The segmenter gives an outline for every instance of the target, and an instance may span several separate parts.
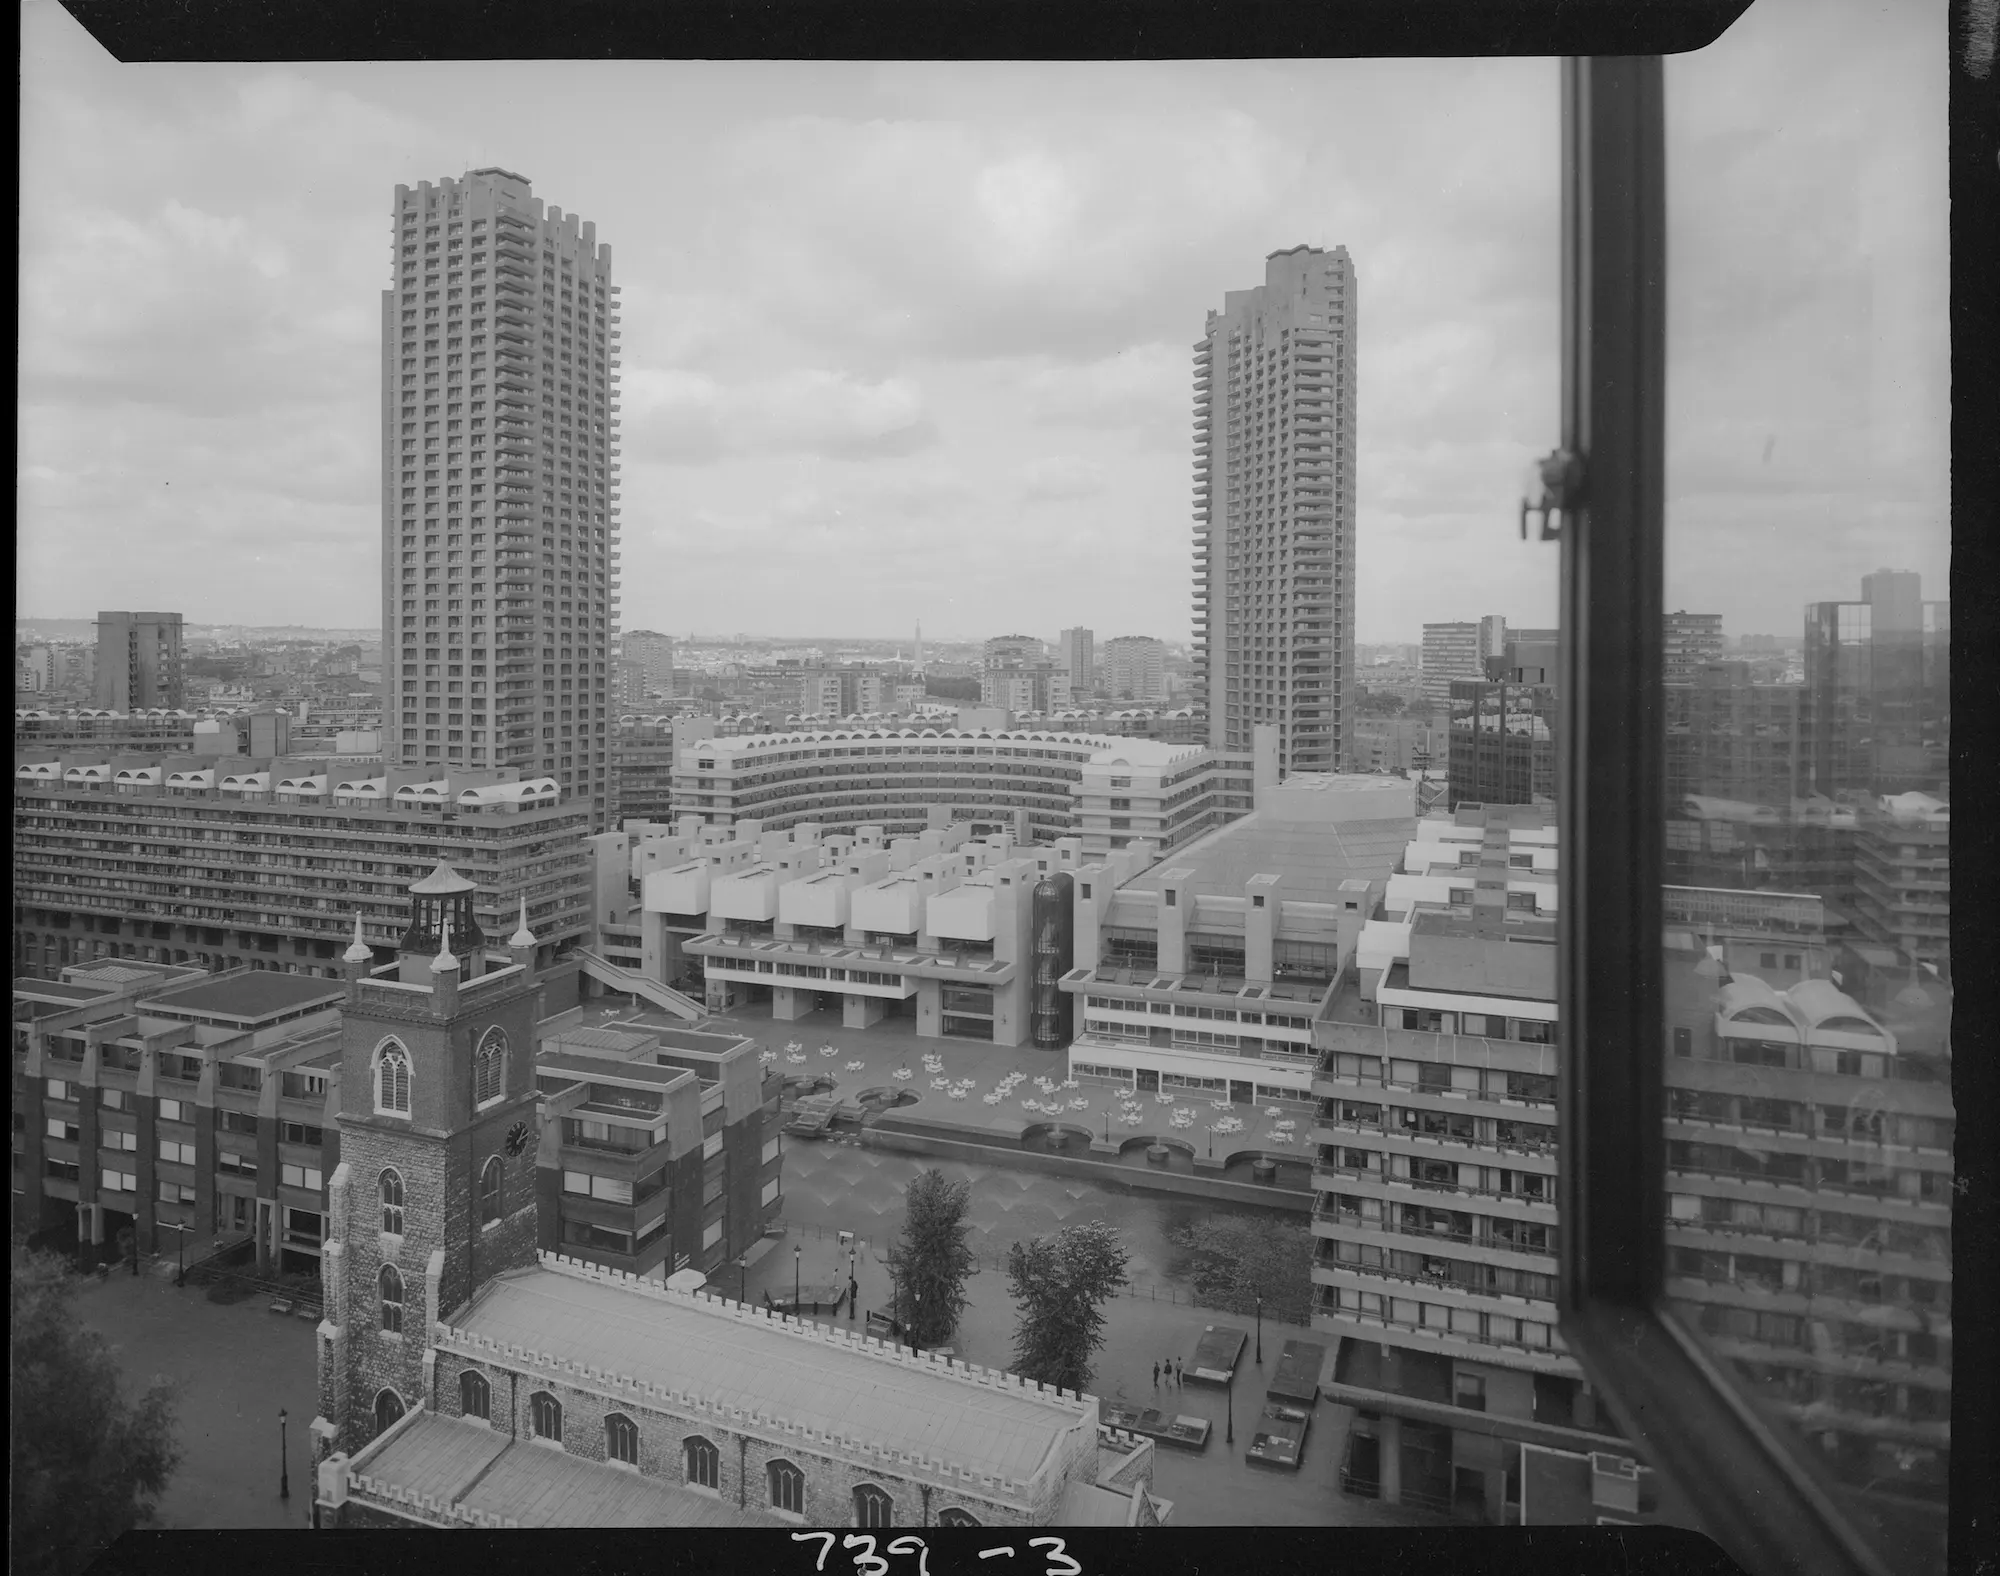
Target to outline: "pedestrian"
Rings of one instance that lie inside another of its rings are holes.
[[[1157,1390],[1159,1386],[1160,1372],[1160,1364],[1156,1361],[1153,1365],[1152,1373],[1153,1381],[1153,1386]]]
[[[1175,1380],[1176,1384],[1184,1387],[1184,1373],[1180,1360],[1175,1359]]]

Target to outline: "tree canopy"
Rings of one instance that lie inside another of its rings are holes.
[[[930,677],[925,680],[925,695],[939,699],[978,702],[981,692],[980,680],[976,677],[962,677],[956,678]]]
[[[1128,1283],[1129,1253],[1116,1230],[1102,1221],[1064,1226],[1053,1235],[1011,1245],[1007,1262],[1010,1290],[1018,1309],[1014,1367],[1017,1373],[1034,1380],[1080,1390],[1090,1381],[1092,1359],[1103,1342],[1105,1319],[1100,1307]]]
[[[978,1271],[978,1259],[967,1240],[971,1228],[964,1222],[970,1204],[970,1182],[948,1180],[940,1169],[931,1168],[914,1177],[905,1189],[905,1219],[902,1234],[889,1248],[889,1263],[897,1278],[899,1318],[905,1321],[918,1345],[942,1345],[952,1337],[968,1302],[963,1283]]]
[[[1260,1297],[1267,1315],[1302,1324],[1310,1322],[1312,1237],[1305,1223],[1223,1215],[1201,1219],[1169,1233],[1169,1240],[1186,1255],[1186,1270],[1198,1301],[1207,1306],[1239,1313],[1250,1313]]]
[[[65,1576],[80,1571],[116,1537],[148,1518],[178,1463],[170,1385],[155,1384],[133,1405],[122,1397],[119,1369],[103,1337],[81,1326],[74,1307],[74,1286],[66,1262],[55,1255],[15,1250],[10,1287],[12,1554],[14,1572],[42,1576]]]

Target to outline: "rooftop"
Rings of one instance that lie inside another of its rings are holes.
[[[1174,852],[1170,861],[1138,875],[1122,889],[1129,891],[1159,891],[1166,868],[1191,868],[1195,873],[1190,885],[1197,895],[1240,896],[1245,883],[1258,874],[1281,874],[1281,900],[1337,904],[1342,881],[1386,879],[1395,869],[1416,825],[1415,817],[1379,821],[1274,823],[1254,813],[1219,828]]]
[[[162,992],[147,1003],[147,1010],[154,1013],[195,1014],[249,1024],[292,1014],[317,1005],[336,1006],[345,998],[343,982],[257,970],[225,974],[176,990]]]
[[[420,1413],[354,1469],[367,1483],[397,1489],[410,1496],[516,1522],[522,1527],[732,1527],[776,1525],[776,1519],[672,1484],[567,1453],[519,1441],[472,1421]]]
[[[740,1316],[732,1306],[615,1284],[550,1267],[507,1274],[488,1285],[455,1325],[467,1335],[543,1354],[670,1391],[687,1392],[715,1405],[760,1412],[796,1426],[951,1462],[979,1474],[1022,1480],[1038,1472],[1063,1436],[1083,1422],[1078,1406],[906,1365],[882,1355]]]

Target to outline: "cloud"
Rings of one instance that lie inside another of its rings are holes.
[[[908,456],[939,441],[937,429],[925,414],[922,390],[912,379],[895,378],[872,384],[824,369],[800,368],[755,383],[730,385],[703,373],[669,370],[641,370],[628,375],[624,387],[626,444],[633,454],[677,463],[709,463],[730,455],[801,452],[845,460]]]
[[[1060,456],[1033,461],[1026,466],[1022,478],[1022,494],[1027,500],[1050,501],[1079,499],[1094,496],[1102,492],[1106,477],[1105,467],[1097,461],[1075,456]]]

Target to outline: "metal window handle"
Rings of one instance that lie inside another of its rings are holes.
[[[1540,516],[1539,541],[1548,542],[1560,539],[1560,527],[1549,524],[1551,514],[1564,515],[1582,505],[1584,466],[1581,457],[1565,449],[1558,449],[1529,467],[1520,508],[1520,532],[1522,540],[1528,540],[1528,516],[1532,513]]]

